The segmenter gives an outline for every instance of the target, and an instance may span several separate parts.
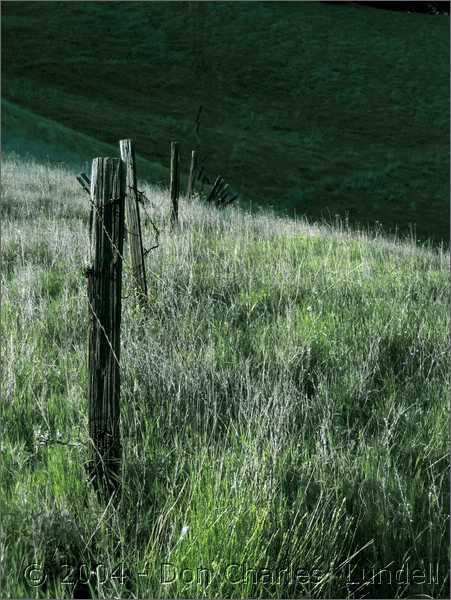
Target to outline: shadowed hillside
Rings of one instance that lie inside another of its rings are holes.
[[[46,160],[49,164],[58,163],[78,171],[83,170],[90,174],[92,158],[96,156],[108,156],[118,154],[117,145],[103,143],[91,137],[75,131],[52,120],[40,116],[13,103],[2,100],[2,130],[7,132],[1,148],[5,152],[19,152],[24,156],[34,157],[38,156]],[[137,156],[137,166],[141,177],[145,177],[154,182],[166,183],[168,176],[168,169]]]
[[[250,3],[214,2],[68,2],[11,2],[2,4],[3,94],[6,99],[104,143],[117,144],[118,138],[131,137],[144,157],[165,167],[169,164],[169,141],[177,139],[182,143],[182,167],[187,173],[189,150],[197,147],[206,159],[207,172],[220,173],[241,192],[242,202],[266,205],[315,218],[348,215],[350,222],[363,224],[380,222],[388,229],[407,233],[414,222],[419,239],[448,240],[449,150],[449,17],[374,10],[350,5],[332,7],[318,2],[254,2]],[[3,128],[6,140],[15,135],[13,126]],[[194,126],[201,106],[198,137]]]

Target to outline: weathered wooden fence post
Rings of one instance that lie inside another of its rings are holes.
[[[94,209],[93,264],[88,271],[88,296],[91,312],[91,324],[89,346],[89,434],[93,444],[92,451],[92,458],[89,469],[93,484],[102,497],[111,496],[119,487],[121,448],[119,424],[120,420],[120,338],[122,271],[122,258],[124,229],[125,179],[122,162],[119,158],[95,158],[92,164],[91,185],[91,199]]]
[[[171,207],[171,223],[173,226],[178,224],[178,201],[180,186],[179,157],[179,147],[178,142],[171,142],[171,155],[170,178],[170,193],[172,206]]]
[[[125,208],[128,238],[132,269],[133,281],[135,287],[141,304],[145,305],[147,301],[147,288],[142,237],[138,199],[135,153],[133,145],[131,140],[125,139],[119,141],[121,157],[125,164]]]
[[[191,199],[192,195],[194,191],[194,178],[196,166],[196,151],[193,150],[191,156],[191,162],[189,176],[187,194],[188,199]]]

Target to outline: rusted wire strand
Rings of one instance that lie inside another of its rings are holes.
[[[146,203],[152,205],[151,201],[147,197],[144,192],[137,189],[132,186],[128,187],[135,192],[139,202],[141,203],[145,212],[147,218],[150,222],[155,233],[156,239],[156,244],[150,248],[144,250],[143,255],[144,257],[150,252],[155,249],[159,247],[160,232],[155,223],[151,217],[146,207]],[[133,235],[138,235],[137,233]]]
[[[122,259],[123,263],[126,263],[125,259],[121,253],[112,239],[105,225],[103,217],[97,206],[94,201],[90,197],[90,201],[94,209],[98,216],[101,223],[102,228],[106,236],[112,247],[116,252],[118,256]],[[119,201],[121,197],[116,197],[118,198],[113,198],[102,204],[102,206]]]
[[[96,320],[99,326],[102,331],[115,360],[118,366],[120,366],[119,360],[115,352],[111,342],[101,322],[90,301],[89,296],[88,299],[88,303],[92,314]]]

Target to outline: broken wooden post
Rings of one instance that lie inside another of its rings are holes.
[[[222,206],[227,206],[234,202],[239,196],[239,193],[235,193],[223,202]]]
[[[229,191],[229,185],[225,184],[222,188],[221,192],[217,198],[216,203],[219,207],[220,206],[226,201]]]
[[[187,194],[188,199],[191,199],[192,195],[194,191],[194,180],[196,165],[196,151],[193,150],[191,156],[191,162],[189,176]]]
[[[135,153],[131,139],[125,139],[119,141],[121,158],[124,163],[125,181],[125,208],[129,248],[131,260],[132,274],[134,285],[137,292],[140,303],[144,306],[147,302],[147,287],[144,258],[138,198]]]
[[[223,180],[222,176],[218,176],[216,179],[214,184],[208,196],[206,202],[210,202],[214,199],[216,194],[221,187],[223,183],[224,180]]]
[[[94,207],[93,264],[88,270],[88,297],[91,313],[88,374],[89,380],[88,400],[89,404],[89,434],[92,441],[92,458],[88,469],[95,488],[102,498],[109,497],[118,490],[121,454],[120,432],[119,428],[120,416],[120,334],[121,312],[122,260],[124,229],[125,179],[122,162],[119,158],[95,158],[92,163],[91,186],[91,201]]]
[[[216,205],[219,206],[220,202],[221,195],[222,195],[227,185],[224,180],[222,180],[215,193],[213,199]]]
[[[174,225],[178,224],[178,201],[180,185],[179,160],[179,147],[178,142],[171,142],[171,154],[170,177],[170,182],[171,212],[171,224]]]

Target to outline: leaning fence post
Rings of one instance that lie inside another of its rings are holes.
[[[208,202],[209,202],[213,201],[217,193],[221,188],[224,182],[223,177],[219,175],[216,179],[214,184],[206,200]]]
[[[187,194],[188,199],[191,199],[192,195],[194,191],[194,175],[196,167],[196,151],[193,150],[191,154],[191,160],[189,176]]]
[[[88,298],[91,314],[91,321],[89,345],[89,388],[88,392],[89,414],[89,434],[93,444],[89,472],[95,488],[102,497],[109,496],[118,489],[121,454],[121,448],[119,424],[120,418],[120,332],[121,314],[122,260],[124,229],[125,178],[120,158],[95,158],[92,164],[91,185],[91,201],[94,207],[93,264],[88,270]]]
[[[170,181],[171,211],[171,221],[172,225],[178,224],[178,200],[180,185],[179,160],[179,147],[178,142],[171,142],[171,154],[170,177]]]
[[[131,261],[133,280],[136,289],[141,303],[145,304],[147,300],[147,288],[142,237],[138,199],[135,153],[131,139],[125,139],[119,141],[121,157],[125,164],[125,207],[128,237]]]

